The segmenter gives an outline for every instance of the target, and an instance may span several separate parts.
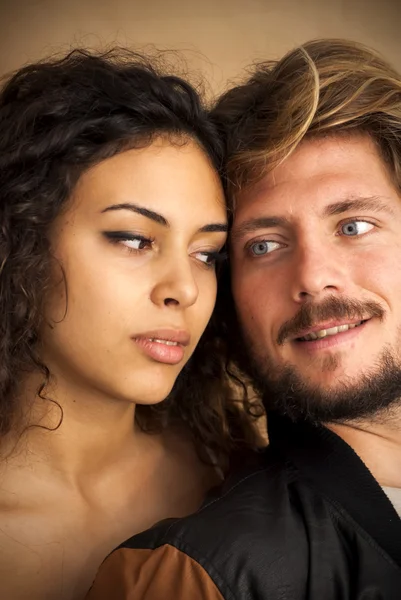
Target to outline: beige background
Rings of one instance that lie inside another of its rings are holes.
[[[401,70],[401,0],[134,0],[0,0],[0,75],[25,63],[77,45],[95,47],[117,43],[143,49],[152,44],[160,48],[175,48],[184,52],[191,68],[197,72],[206,74],[214,91],[218,92],[227,85],[227,81],[237,78],[245,66],[255,59],[276,58],[295,45],[316,37],[342,37],[359,40],[376,48]]]

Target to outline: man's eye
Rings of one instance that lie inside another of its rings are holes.
[[[282,245],[277,242],[269,240],[259,240],[249,245],[248,248],[249,253],[253,256],[262,256],[272,252],[277,249]]]
[[[341,233],[346,236],[351,237],[362,235],[373,229],[374,225],[370,222],[359,220],[354,220],[341,225]]]

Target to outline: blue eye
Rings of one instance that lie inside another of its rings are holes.
[[[350,221],[346,223],[341,226],[341,230],[342,234],[348,237],[353,237],[364,234],[371,230],[374,226],[373,224],[366,221],[358,220],[353,220],[355,221]]]
[[[270,240],[259,240],[249,245],[249,251],[254,257],[261,256],[268,254],[272,252],[281,246],[281,244],[277,242]]]

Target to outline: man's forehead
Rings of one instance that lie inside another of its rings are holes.
[[[369,199],[382,198],[397,193],[387,170],[372,141],[364,137],[348,139],[329,139],[305,142],[287,159],[271,172],[264,175],[258,182],[241,190],[236,196],[234,216],[234,224],[253,216],[272,216],[282,213],[291,213],[291,208],[297,209],[300,203],[306,207],[324,211],[326,205],[349,203],[359,199],[366,200],[365,204],[367,209],[373,208],[373,203]],[[336,212],[329,208],[328,212]]]

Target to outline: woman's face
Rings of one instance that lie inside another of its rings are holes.
[[[211,316],[216,297],[216,279],[213,261],[226,239],[226,208],[220,181],[204,152],[194,143],[175,145],[159,139],[147,148],[126,151],[91,168],[80,178],[69,207],[57,220],[52,231],[53,253],[64,270],[67,290],[61,280],[60,271],[46,307],[46,325],[42,333],[43,358],[56,380],[107,398],[147,404],[161,401],[168,395],[179,373],[192,354]]]

